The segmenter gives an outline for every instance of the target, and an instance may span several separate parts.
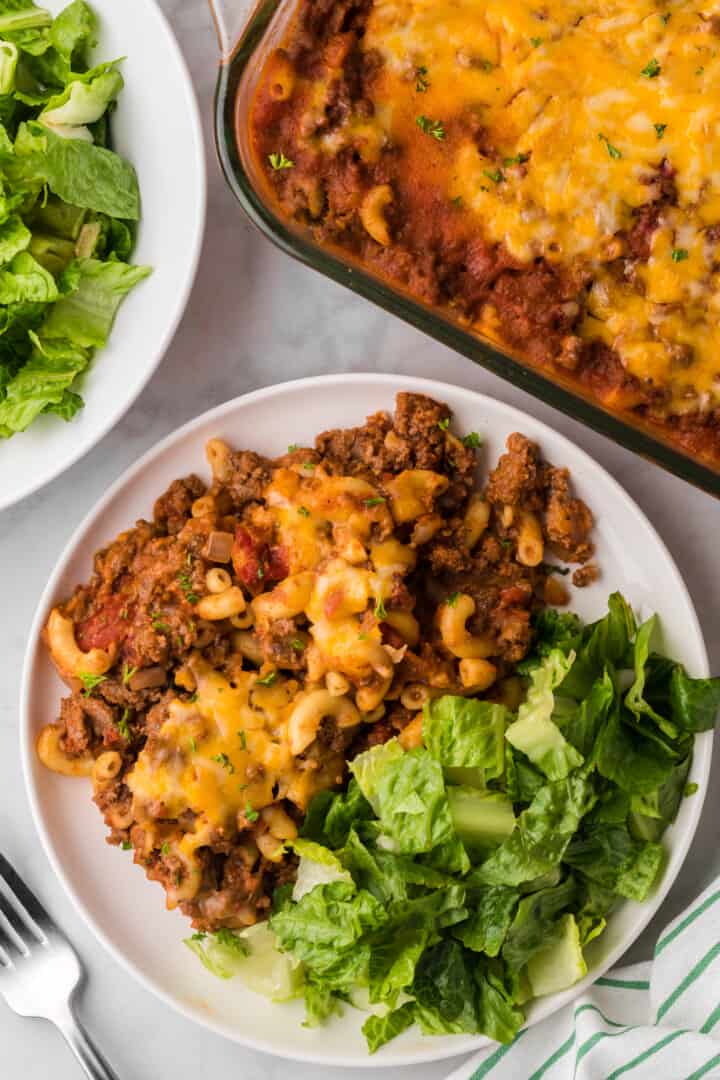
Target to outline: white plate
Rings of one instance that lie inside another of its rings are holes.
[[[393,408],[394,394],[402,389],[430,394],[450,404],[456,431],[478,430],[484,441],[486,460],[493,463],[502,451],[506,437],[516,429],[537,440],[549,461],[571,468],[575,489],[595,511],[597,554],[604,575],[595,586],[574,592],[573,607],[587,619],[604,614],[608,592],[619,588],[643,618],[657,610],[663,619],[667,649],[697,676],[707,675],[707,656],[691,600],[671,556],[645,517],[616,481],[582,451],[543,424],[502,403],[461,388],[425,380],[372,374],[334,376],[301,380],[252,393],[202,415],[159,444],[121,477],[76,532],[47,586],[33,625],[23,675],[22,704],[22,757],[31,804],[47,854],[75,904],[108,950],[148,988],[195,1021],[233,1040],[282,1056],[347,1067],[409,1064],[447,1057],[478,1048],[485,1040],[469,1037],[424,1038],[412,1029],[369,1059],[360,1031],[363,1015],[353,1009],[321,1030],[302,1028],[302,1004],[273,1005],[234,982],[219,981],[206,972],[181,943],[189,924],[178,912],[166,913],[162,888],[146,881],[141,870],[130,864],[130,855],[104,844],[105,826],[90,799],[89,784],[51,774],[38,764],[32,747],[40,726],[56,717],[63,689],[39,641],[39,633],[50,607],[90,574],[93,552],[140,517],[151,517],[153,501],[174,478],[194,471],[207,476],[203,448],[208,437],[218,436],[237,446],[276,456],[290,443],[308,443],[319,431],[362,423],[367,413]],[[683,802],[677,822],[666,834],[670,858],[659,889],[645,905],[627,904],[615,914],[591,957],[592,975],[569,991],[537,1002],[528,1013],[532,1024],[581,993],[585,986],[619,958],[654,914],[681,866],[698,823],[710,766],[712,739],[708,733],[697,739],[691,778],[701,786],[696,796]]]
[[[108,346],[98,352],[81,390],[86,405],[69,424],[53,415],[40,416],[27,431],[0,442],[0,511],[58,476],[97,443],[123,415],[146,384],[168,348],[184,310],[195,275],[205,224],[206,186],[204,147],[198,108],[189,74],[169,24],[153,0],[90,0],[102,23],[96,56],[100,61],[123,57],[122,72],[126,83],[113,118],[114,148],[131,161],[138,173],[143,211],[133,262],[152,265],[155,272],[130,293],[121,307]],[[45,6],[57,14],[67,0],[47,0]]]

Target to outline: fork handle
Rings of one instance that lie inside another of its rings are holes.
[[[69,1003],[61,1012],[51,1018],[63,1035],[79,1062],[86,1076],[91,1080],[119,1080],[118,1076],[91,1040],[76,1016]]]

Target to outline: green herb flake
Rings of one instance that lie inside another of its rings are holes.
[[[609,156],[614,160],[618,160],[622,158],[622,154],[620,150],[612,144],[611,144],[609,140],[604,134],[600,133],[597,138],[605,144]]]
[[[304,506],[300,506],[298,509],[298,513],[302,516],[306,518],[310,516],[310,512],[308,508]]]
[[[271,166],[274,171],[278,171],[293,168],[294,166],[294,162],[285,156],[283,152],[273,153],[268,155],[268,159]]]
[[[451,200],[454,205],[460,209],[463,205],[463,200],[462,196],[458,195]]]
[[[124,840],[121,845],[122,849],[122,850],[126,851],[132,849],[132,845],[130,841],[126,840]]]
[[[89,697],[97,686],[106,680],[107,676],[103,675],[97,675],[85,672],[81,672],[78,676],[84,687],[83,696]]]
[[[434,120],[423,115],[416,117],[416,122],[419,128],[426,134],[430,135],[437,140],[441,141],[445,139],[446,135],[442,122]]]
[[[531,45],[535,48],[540,47],[543,43],[543,38],[541,37],[534,36],[530,38]]]
[[[672,13],[668,12],[660,15],[661,20],[664,25],[668,24],[671,18]]]
[[[375,618],[379,621],[385,619],[387,616],[387,612],[385,607],[383,598],[382,597],[377,600],[376,605],[374,611]]]
[[[128,667],[127,664],[123,664],[122,670],[122,674],[123,686],[127,686],[130,681],[137,671],[137,667]]]
[[[189,746],[192,753],[197,753],[197,744],[195,738],[191,737],[189,740]]]
[[[259,816],[258,812],[254,810],[250,802],[247,802],[245,807],[244,814],[245,818],[250,822],[254,822],[258,820]]]
[[[229,774],[233,774],[235,772],[235,768],[233,764],[226,753],[222,752],[212,756],[212,760],[221,765]]]
[[[247,736],[244,731],[238,731],[238,738],[240,741],[240,748],[243,750],[247,750]]]
[[[162,845],[160,849],[162,855],[165,856],[170,853],[170,845],[166,840]]]
[[[299,449],[299,448],[298,444],[292,443],[294,444],[289,444],[287,450],[288,453],[293,453]]]
[[[294,638],[291,642],[291,647],[294,651],[299,652],[303,652],[306,647],[306,643],[302,640],[298,638]]]
[[[163,620],[161,612],[151,612],[151,626],[155,631],[166,634],[171,633],[171,627]]]
[[[198,700],[198,696],[197,692],[193,692],[188,698],[188,703],[196,703]]]
[[[365,505],[368,509],[386,503],[385,497],[377,497],[369,498],[365,500]]]
[[[696,76],[697,75],[701,75],[703,74],[705,70],[704,66],[700,65],[695,71]]]
[[[316,465],[312,462],[304,462],[302,466],[305,470],[309,471],[313,471]]]
[[[518,153],[517,155],[510,157],[503,158],[503,163],[504,167],[509,167],[526,163],[530,158],[530,153]]]
[[[416,81],[415,88],[416,92],[423,93],[427,91],[430,85],[429,81],[426,77],[428,73],[428,69],[424,66],[420,66],[415,71],[415,77]]]
[[[440,430],[445,431],[449,428],[450,420],[449,416],[439,420],[437,425]]]
[[[648,63],[640,72],[641,75],[648,78],[653,78],[658,77],[661,71],[661,67],[657,59],[653,58]]]
[[[446,605],[449,607],[454,608],[456,605],[460,595],[460,593],[456,591],[449,595],[446,601]]]
[[[178,583],[188,603],[192,604],[196,604],[200,599],[199,595],[194,592],[192,581],[190,575],[186,572],[180,571],[177,576]]]
[[[656,123],[653,125],[655,130],[657,139],[659,140],[663,138],[667,125],[666,123]]]
[[[671,252],[671,257],[672,261],[678,263],[687,260],[689,257],[689,253],[687,249],[681,248],[674,248]]]
[[[119,733],[126,741],[130,741],[131,735],[128,723],[129,711],[127,707],[123,711],[122,715],[117,725]]]
[[[262,580],[265,576],[265,571],[263,566],[259,564],[256,575],[257,579]]]
[[[483,169],[483,174],[494,183],[499,184],[505,179],[504,175],[500,169],[497,168],[493,170],[489,169]]]
[[[466,449],[478,449],[482,444],[482,439],[478,432],[474,431],[464,436],[461,440]]]
[[[277,671],[272,671],[263,677],[258,677],[256,680],[256,685],[270,687],[274,685],[277,679]]]

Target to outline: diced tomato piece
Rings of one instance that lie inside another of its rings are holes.
[[[502,590],[500,594],[500,602],[502,606],[508,607],[514,605],[527,603],[531,595],[531,590],[529,586],[525,585],[514,585]]]
[[[264,575],[264,568],[261,562],[261,545],[245,526],[237,525],[235,533],[235,542],[233,546],[231,558],[234,569],[241,582],[253,593],[261,592]]]
[[[75,630],[76,641],[81,651],[88,651],[93,648],[105,649],[112,643],[120,643],[127,633],[129,621],[128,599],[121,594],[109,598],[88,617],[76,625]]]
[[[265,565],[266,567],[266,577],[271,581],[280,581],[287,577],[289,572],[289,555],[286,545],[274,545],[269,548]]]

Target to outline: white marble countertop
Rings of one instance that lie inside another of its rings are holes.
[[[215,160],[210,125],[217,48],[205,0],[160,0],[172,20],[195,79],[206,128],[209,175],[209,217],[204,251],[194,292],[174,344],[145,392],[115,430],[53,485],[0,516],[0,565],[2,572],[0,683],[0,818],[2,848],[35,887],[76,944],[90,976],[80,1004],[83,1017],[124,1080],[196,1080],[200,1065],[204,1075],[259,1080],[330,1080],[361,1075],[359,1071],[326,1069],[280,1061],[245,1049],[199,1029],[150,996],[104,953],[71,907],[38,846],[20,776],[17,733],[18,683],[28,627],[41,589],[74,527],[119,473],[159,439],[203,410],[257,387],[308,374],[344,371],[388,371],[434,377],[481,390],[536,415],[580,444],[616,476],[650,517],[678,562],[698,609],[714,671],[720,670],[720,581],[717,539],[720,509],[715,501],[515,389],[277,251],[248,224],[226,187]],[[75,1080],[80,1071],[56,1032],[43,1022],[20,1020],[0,1002],[0,1075],[10,1080]],[[702,824],[686,863],[661,912],[630,953],[635,961],[649,956],[657,930],[720,870],[716,817],[720,788],[720,766],[717,758]],[[450,1070],[443,1063],[413,1068],[413,1080],[437,1080]],[[408,1070],[383,1070],[382,1080],[407,1080]]]

